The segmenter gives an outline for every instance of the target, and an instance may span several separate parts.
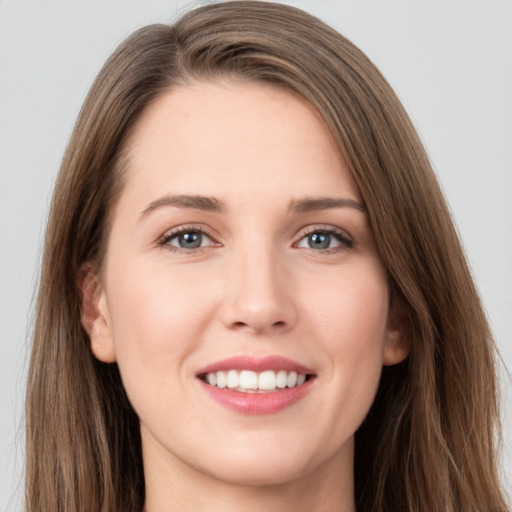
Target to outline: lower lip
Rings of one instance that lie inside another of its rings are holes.
[[[290,406],[305,396],[310,390],[314,379],[310,379],[300,386],[290,388],[286,388],[278,391],[259,393],[246,393],[237,391],[227,388],[219,388],[208,384],[200,380],[200,383],[207,394],[217,402],[229,409],[243,414],[252,415],[259,415],[276,413]]]

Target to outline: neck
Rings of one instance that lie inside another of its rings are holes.
[[[226,482],[192,467],[178,459],[170,457],[163,458],[147,457],[150,447],[146,446],[144,461],[150,460],[151,464],[145,464],[146,501],[143,512],[184,512],[202,510],[213,512],[253,512],[264,510],[268,512],[295,512],[300,509],[310,512],[355,512],[353,477],[353,442],[343,456],[338,455],[326,461],[319,467],[281,483],[260,485],[252,483]]]

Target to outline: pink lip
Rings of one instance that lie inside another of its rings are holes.
[[[303,385],[296,387],[283,389],[278,391],[261,393],[245,393],[226,388],[219,388],[212,386],[201,380],[199,382],[206,393],[213,399],[222,405],[236,412],[249,415],[257,415],[277,413],[301,399],[310,391],[315,379],[307,380]]]
[[[243,355],[245,356],[236,356],[219,361],[209,365],[196,372],[196,376],[209,373],[213,373],[218,371],[235,370],[251,370],[257,372],[261,372],[266,370],[270,370],[279,371],[277,370],[293,371],[304,374],[314,374],[314,371],[288,358],[280,356],[267,356],[262,358],[258,358]]]
[[[214,400],[229,409],[239,413],[250,415],[257,415],[277,413],[303,398],[313,386],[315,379],[310,377],[303,385],[270,392],[246,393],[226,388],[219,388],[210,385],[198,378],[199,383],[204,391]],[[212,364],[207,366],[196,373],[197,377],[210,373],[232,369],[239,370],[251,370],[257,372],[268,370],[280,370],[293,371],[311,376],[315,373],[310,369],[287,358],[279,356],[269,356],[262,358],[256,358],[249,356],[236,356]]]

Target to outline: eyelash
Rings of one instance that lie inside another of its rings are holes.
[[[300,242],[307,237],[315,233],[333,236],[341,244],[337,247],[322,249],[314,249],[310,247],[308,249],[316,254],[327,255],[338,253],[350,249],[354,248],[354,241],[344,230],[330,226],[324,225],[320,226],[313,226],[300,233],[300,239],[292,245],[297,248]],[[221,244],[215,241],[213,236],[203,227],[191,225],[185,225],[174,229],[162,236],[158,242],[159,247],[164,247],[172,252],[189,254],[200,252],[208,247],[201,247],[189,249],[171,245],[168,243],[181,234],[188,233],[194,233],[207,236],[213,243],[209,246],[220,246]]]
[[[323,255],[329,255],[338,253],[354,248],[354,240],[342,229],[327,225],[323,225],[321,226],[312,226],[301,233],[299,241],[294,244],[295,246],[308,236],[317,233],[332,236],[341,244],[337,247],[322,249],[316,249],[310,248],[308,249],[316,254]]]
[[[220,244],[214,241],[214,239],[204,227],[202,227],[191,225],[185,225],[174,229],[171,231],[163,235],[158,242],[159,247],[164,247],[172,252],[190,254],[195,252],[196,253],[206,248],[207,247],[201,247],[190,249],[182,248],[170,245],[169,242],[181,234],[188,233],[194,233],[207,236],[213,242],[212,246],[220,246]]]

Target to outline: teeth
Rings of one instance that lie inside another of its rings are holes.
[[[258,389],[258,376],[255,372],[251,371],[243,370],[245,371],[240,372],[239,383],[239,387],[246,389],[250,389],[254,390]]]
[[[216,372],[216,386],[219,388],[225,388],[227,383],[227,380],[225,372],[219,371],[220,372]]]
[[[217,382],[217,374],[215,373],[209,373],[207,376],[207,380],[208,384],[213,385],[211,386],[216,386]]]
[[[276,379],[276,383],[277,387],[282,389],[286,387],[287,383],[287,372],[283,370],[282,370],[277,373]]]
[[[227,374],[227,387],[231,389],[233,389],[239,387],[239,375],[237,371],[235,370],[229,370]]]
[[[289,372],[282,370],[275,372],[271,370],[264,371],[260,373],[248,370],[229,370],[228,372],[220,371],[206,374],[204,380],[209,384],[221,388],[226,388],[249,392],[262,391],[274,391],[280,389],[296,387],[305,383],[306,379],[306,374],[298,374],[294,371]]]
[[[258,378],[258,388],[261,390],[272,390],[276,388],[276,376],[274,372],[269,370],[270,371],[265,371],[261,373]]]
[[[289,373],[287,379],[287,386],[290,387],[294,387],[297,383],[297,378],[298,376],[296,372],[293,371]]]

